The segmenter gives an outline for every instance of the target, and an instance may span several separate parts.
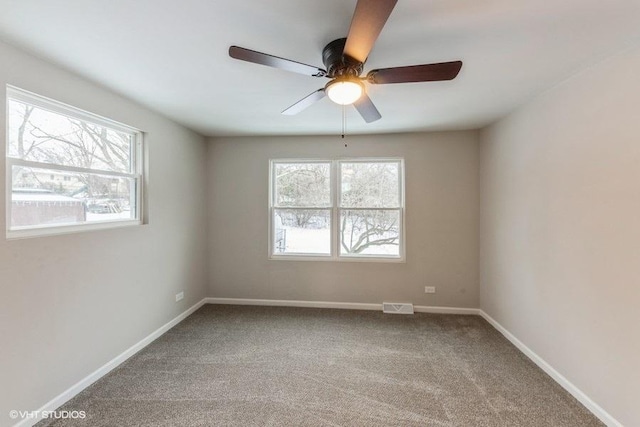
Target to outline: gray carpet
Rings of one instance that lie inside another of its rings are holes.
[[[318,309],[206,305],[122,365],[71,400],[61,410],[86,411],[87,419],[44,421],[38,425],[129,426],[535,426],[601,426],[599,421],[479,316],[416,314],[412,316],[384,315],[380,312]]]

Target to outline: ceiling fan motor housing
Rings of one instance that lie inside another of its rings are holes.
[[[344,49],[346,41],[346,37],[332,41],[323,48],[323,62],[327,70],[327,77],[333,78],[343,76],[349,76],[358,77],[362,72],[364,64],[344,54]]]

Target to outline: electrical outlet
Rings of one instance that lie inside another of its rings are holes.
[[[428,286],[426,286],[425,289],[425,293],[432,293],[430,294],[436,293],[436,287]]]
[[[183,299],[184,297],[184,292],[181,292],[175,295],[175,301],[177,302]]]

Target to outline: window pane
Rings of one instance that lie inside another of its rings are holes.
[[[399,256],[400,210],[340,210],[340,255],[358,255]]]
[[[129,173],[133,172],[132,163],[132,154],[133,136],[129,134],[52,112],[14,100],[9,100],[8,156],[25,160],[76,167]]]
[[[275,255],[294,254],[317,254],[328,255],[331,251],[331,210],[281,209],[274,209],[273,246],[273,252]]]
[[[340,167],[341,183],[341,207],[375,208],[394,208],[400,206],[399,182],[400,167],[398,162],[342,162]]]
[[[331,207],[330,176],[330,163],[274,163],[275,183],[275,206],[286,207]]]
[[[13,166],[12,171],[13,188],[11,195],[11,228],[20,227],[56,225],[70,225],[106,221],[136,219],[135,179],[115,177],[94,174],[89,174]]]

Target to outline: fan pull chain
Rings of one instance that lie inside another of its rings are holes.
[[[346,109],[345,105],[342,105],[342,138],[344,141],[346,130]],[[347,147],[347,143],[345,141],[345,147]]]

